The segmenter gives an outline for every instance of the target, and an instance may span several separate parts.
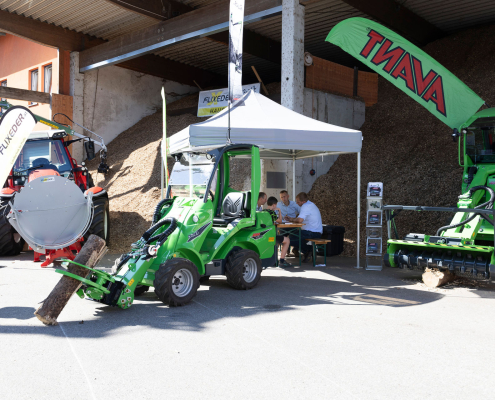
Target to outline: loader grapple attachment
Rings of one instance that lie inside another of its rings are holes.
[[[388,243],[389,248],[387,261],[393,266],[401,268],[423,270],[426,268],[437,268],[441,270],[448,270],[452,273],[472,279],[476,279],[481,280],[490,278],[490,262],[493,251],[493,247],[481,246],[470,246],[462,245],[460,240],[456,238],[436,237],[430,237],[433,243],[427,242],[417,242],[402,240],[389,240]],[[437,243],[442,240],[445,243]]]

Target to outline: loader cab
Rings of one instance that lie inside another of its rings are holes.
[[[463,140],[459,145],[464,147],[464,166],[468,167],[480,164],[495,164],[495,108],[483,110],[477,113],[460,128]]]
[[[179,197],[184,198],[200,199],[204,204],[210,204],[213,220],[213,226],[227,226],[234,221],[248,218],[254,225],[255,215],[251,210],[255,210],[260,186],[260,165],[259,150],[258,146],[237,144],[201,152],[191,151],[173,154],[175,161],[170,177],[169,185],[167,189],[167,198]],[[243,166],[234,168],[234,159],[250,161]]]
[[[31,133],[28,138],[15,162],[11,173],[7,181],[6,186],[16,191],[29,182],[41,176],[59,175],[72,180],[84,191],[88,188],[86,169],[78,165],[71,155],[64,139],[68,135],[62,130],[50,130],[48,131],[36,131]]]

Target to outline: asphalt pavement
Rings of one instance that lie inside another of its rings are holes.
[[[237,291],[229,287],[224,277],[215,277],[200,288],[194,300],[184,307],[170,308],[157,300],[152,290],[137,299],[129,310],[114,308],[73,296],[59,318],[59,326],[45,326],[32,314],[61,277],[53,268],[40,268],[40,263],[32,263],[32,253],[24,253],[20,256],[0,259],[0,398],[5,399],[354,399],[466,399],[494,397],[492,383],[495,352],[490,339],[495,332],[495,288],[491,285],[476,287],[457,284],[429,291],[419,280],[419,273],[387,268],[380,272],[354,269],[355,260],[341,257],[328,257],[328,267],[317,268],[307,265],[287,269],[271,268],[264,271],[260,283],[251,291]],[[101,266],[110,267],[115,256],[107,256]]]

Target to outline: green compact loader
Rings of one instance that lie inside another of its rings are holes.
[[[86,277],[82,278],[63,270],[56,271],[83,282],[78,294],[102,303],[126,309],[132,305],[135,296],[142,294],[152,287],[161,301],[170,306],[180,306],[186,304],[194,297],[201,282],[213,275],[225,275],[229,285],[236,289],[244,290],[254,288],[260,279],[262,268],[277,265],[276,232],[271,213],[265,211],[256,211],[260,182],[260,160],[259,147],[252,145],[233,144],[203,152],[191,151],[173,155],[175,162],[170,178],[166,198],[158,203],[155,209],[151,226],[132,247],[131,251],[117,259],[112,274],[90,268]],[[230,164],[233,157],[249,157],[251,161],[251,191],[237,191],[230,187]]]
[[[437,268],[450,271],[458,275],[476,279],[495,279],[494,233],[495,169],[495,108],[489,108],[478,112],[458,129],[454,129],[453,139],[459,141],[459,163],[464,169],[462,184],[462,193],[456,207],[391,206],[383,206],[387,221],[389,238],[387,245],[387,252],[384,256],[384,263],[388,266],[413,269]],[[450,224],[439,228],[435,235],[430,236],[422,234],[410,233],[402,240],[390,238],[395,230],[395,218],[400,210],[417,211],[435,211],[456,212]]]

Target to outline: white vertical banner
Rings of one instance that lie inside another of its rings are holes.
[[[10,108],[5,112],[0,120],[0,183],[3,185],[7,179],[13,166],[23,147],[29,135],[32,131],[36,124],[36,120],[33,114],[27,108],[20,106],[15,106]]]
[[[242,85],[242,64],[243,42],[244,8],[244,0],[230,0],[230,7],[229,34],[229,67],[228,71],[229,85],[229,98],[230,104],[241,98],[243,94]]]

